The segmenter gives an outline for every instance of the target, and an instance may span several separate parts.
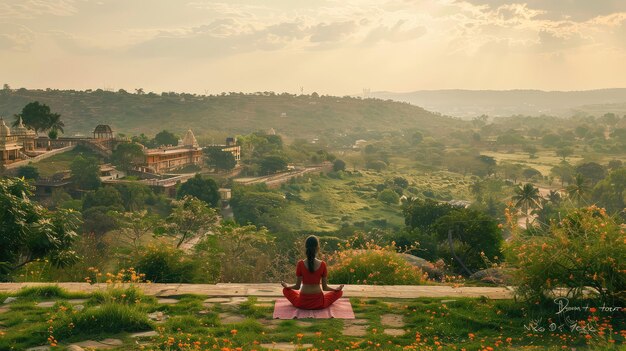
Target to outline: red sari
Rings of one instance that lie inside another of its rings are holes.
[[[284,288],[283,290],[283,294],[295,307],[303,309],[322,309],[328,307],[343,295],[343,291],[337,291],[323,292],[312,294],[307,294],[301,293],[292,289]],[[327,270],[325,262],[322,262],[319,268],[315,272],[310,272],[305,266],[304,262],[302,260],[297,263],[296,274],[298,277],[302,277],[302,282],[305,284],[320,284],[321,278],[327,276]]]

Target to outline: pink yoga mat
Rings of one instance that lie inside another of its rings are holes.
[[[341,298],[336,301],[328,308],[316,310],[305,310],[294,307],[286,298],[276,300],[273,316],[274,319],[291,319],[314,318],[322,319],[327,318],[356,319],[349,299],[345,298]]]

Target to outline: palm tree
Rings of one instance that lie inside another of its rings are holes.
[[[56,132],[59,131],[62,133],[64,133],[63,127],[65,126],[63,122],[60,120],[61,116],[60,114],[50,114],[48,128],[51,130]]]
[[[575,178],[573,183],[568,186],[567,189],[568,196],[574,201],[575,201],[579,204],[584,201],[584,199],[588,192],[589,188],[586,180],[579,172]]]
[[[551,203],[555,205],[557,205],[559,204],[561,200],[561,196],[559,192],[556,190],[550,190],[548,194],[547,195],[546,200]]]
[[[511,198],[516,201],[515,206],[516,208],[520,208],[525,215],[528,215],[529,209],[539,208],[540,204],[541,196],[538,188],[536,188],[532,183],[527,183],[523,185],[518,185],[515,189],[515,195]]]

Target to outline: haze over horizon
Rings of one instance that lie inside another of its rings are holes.
[[[626,2],[620,0],[551,2],[535,0],[426,0],[422,1],[324,0],[312,4],[281,0],[266,1],[261,5],[253,1],[218,2],[205,0],[132,2],[117,0],[28,0],[19,2],[0,0],[0,53],[3,57],[0,75],[12,88],[111,89],[204,93],[269,91],[299,93],[301,86],[308,93],[351,95],[363,90],[401,92],[444,89],[495,90],[527,89],[570,91],[625,87],[626,78]]]

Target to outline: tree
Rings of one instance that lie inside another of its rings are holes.
[[[333,171],[337,172],[340,171],[345,171],[346,165],[345,161],[344,161],[340,159],[336,159],[333,163]]]
[[[454,268],[456,272],[470,275],[476,270],[487,268],[484,257],[491,259],[502,257],[501,247],[503,240],[501,231],[498,227],[497,222],[491,217],[482,212],[464,208],[458,208],[437,219],[433,226],[439,243],[439,253],[441,257],[446,259]]]
[[[154,139],[156,146],[171,145],[177,145],[178,143],[179,138],[174,134],[166,130],[164,130],[156,134],[156,135]]]
[[[470,185],[470,190],[471,192],[475,197],[478,202],[482,201],[482,199],[484,187],[482,182],[478,180],[475,181],[475,182]]]
[[[589,162],[578,165],[575,170],[591,183],[592,186],[596,184],[600,181],[606,177],[607,173],[605,167],[595,162]]]
[[[30,200],[34,188],[25,181],[17,178],[0,178],[0,279],[6,280],[8,274],[25,265],[38,259],[48,259],[55,265],[60,267],[74,263],[78,258],[77,254],[71,248],[77,237],[76,231],[81,223],[76,212],[69,210],[58,210],[54,212],[50,212],[36,202]]]
[[[209,147],[204,150],[204,153],[207,158],[207,164],[211,165],[220,170],[228,171],[234,169],[237,164],[236,160],[232,153],[227,151],[222,151],[221,148]]]
[[[579,204],[581,204],[586,196],[589,190],[588,183],[582,174],[578,173],[575,177],[573,183],[568,186],[566,190],[567,190],[568,195],[571,199]]]
[[[536,158],[536,154],[538,150],[536,146],[528,144],[523,146],[523,151],[529,154],[529,158],[534,159],[532,158]]]
[[[24,125],[33,129],[37,133],[41,131],[50,130],[54,125],[56,131],[57,130],[63,131],[62,127],[64,126],[60,119],[60,115],[51,112],[50,107],[44,104],[41,104],[37,101],[26,104],[20,114],[15,115],[16,120],[13,124],[14,127],[18,125],[21,118]]]
[[[561,196],[559,192],[555,190],[550,190],[546,198],[547,201],[555,205],[559,205],[561,201]]]
[[[522,173],[523,177],[528,180],[532,179],[533,178],[541,178],[542,176],[541,172],[533,168],[527,168],[522,171]]]
[[[381,191],[378,196],[378,200],[386,204],[398,204],[399,200],[399,195],[394,191],[390,189],[386,189],[382,191]]]
[[[270,256],[271,254],[268,249],[274,238],[270,234],[267,229],[263,227],[259,228],[253,225],[240,226],[232,222],[228,222],[216,228],[216,235],[219,240],[218,245],[223,254],[221,262],[221,276],[223,281],[261,281],[262,277],[254,274],[258,272],[257,267],[264,265],[271,260]]]
[[[497,163],[495,159],[493,157],[484,155],[480,155],[479,157],[478,155],[478,159],[486,168],[486,172],[488,176],[489,176],[495,172],[495,168]]]
[[[120,194],[123,206],[126,210],[131,212],[141,210],[145,207],[147,200],[151,198],[154,194],[152,190],[146,185],[136,182],[129,182],[127,183],[117,184],[116,187]]]
[[[154,228],[157,228],[161,225],[159,217],[155,215],[150,215],[146,210],[141,211],[127,212],[121,213],[117,212],[114,214],[119,228],[118,234],[121,240],[130,244],[136,254],[139,252],[141,238],[150,233],[154,233]]]
[[[278,217],[279,213],[285,209],[287,205],[286,199],[281,195],[273,192],[263,191],[241,187],[237,187],[233,189],[232,197],[230,202],[233,209],[234,216],[238,223],[244,225],[250,223],[259,226],[264,226],[269,227],[270,221]]]
[[[100,173],[100,168],[98,160],[92,157],[86,157],[79,155],[71,162],[70,169],[71,179],[75,186],[84,190],[94,190],[101,186]]]
[[[112,153],[111,158],[111,162],[118,167],[123,170],[127,171],[133,169],[137,165],[144,163],[145,157],[142,146],[136,143],[121,143]]]
[[[216,207],[219,203],[220,197],[217,183],[211,178],[196,174],[195,176],[179,186],[177,190],[177,198],[181,199],[187,196],[192,196],[204,202],[212,207]]]
[[[592,198],[605,208],[611,213],[622,212],[626,207],[625,195],[626,185],[626,168],[620,168],[611,172],[608,177],[598,183],[594,188],[592,194]]]
[[[515,207],[520,208],[525,215],[528,215],[529,211],[535,208],[540,207],[540,203],[541,197],[538,189],[532,183],[527,183],[523,185],[518,185],[515,189],[515,194],[512,198],[513,201],[515,201]]]
[[[286,158],[282,156],[276,155],[271,155],[263,158],[260,162],[260,169],[262,174],[272,174],[281,171],[286,170],[288,164]]]
[[[100,188],[94,192],[90,192],[85,195],[83,202],[83,210],[85,210],[94,207],[104,207],[110,210],[122,211],[124,209],[121,194],[115,187],[111,186],[106,186]]]
[[[210,229],[214,227],[217,216],[216,212],[204,202],[192,196],[186,195],[182,199],[172,201],[172,211],[165,221],[165,226],[156,230],[154,234],[162,234],[171,236],[177,239],[177,248],[195,238],[204,236]]]
[[[416,198],[409,198],[404,204],[403,209],[403,213],[405,220],[405,225],[412,229],[419,229],[424,231],[430,228],[435,223],[437,219],[449,213],[456,208],[451,205],[446,203],[442,203],[428,199],[424,200]]]
[[[37,180],[39,177],[39,172],[37,168],[31,165],[25,165],[27,166],[22,166],[17,169],[17,176],[23,178],[31,180]]]
[[[562,161],[565,162],[567,157],[573,155],[574,151],[571,147],[561,147],[556,150],[556,155],[562,158]]]
[[[59,131],[64,134],[64,130],[63,127],[65,126],[63,122],[60,120],[61,116],[58,114],[50,114],[49,119],[49,123],[48,128],[51,132],[58,133]]]
[[[552,175],[559,178],[561,183],[561,187],[563,187],[565,182],[571,182],[575,173],[573,168],[570,164],[566,162],[562,162],[561,164],[554,167],[550,171]]]

